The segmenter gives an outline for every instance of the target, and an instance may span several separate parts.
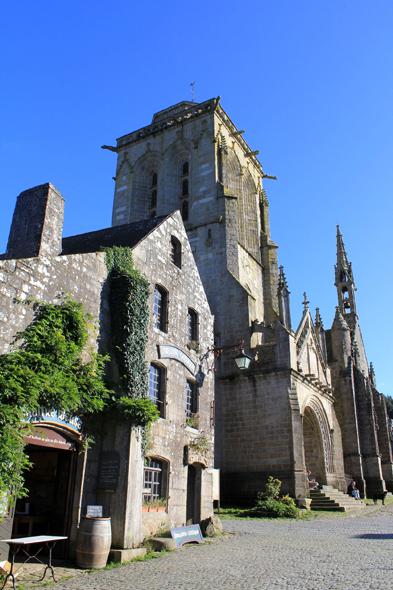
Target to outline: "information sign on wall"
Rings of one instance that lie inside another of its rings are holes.
[[[98,483],[97,486],[99,490],[106,491],[114,491],[117,489],[120,466],[120,454],[116,451],[107,451],[101,453],[99,467]]]

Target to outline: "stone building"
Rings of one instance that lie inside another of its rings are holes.
[[[132,248],[134,263],[147,277],[152,287],[149,301],[150,321],[146,358],[149,368],[149,395],[160,410],[160,417],[151,430],[149,457],[145,465],[142,458],[140,431],[127,421],[103,420],[95,443],[86,455],[78,455],[81,425],[45,408],[30,418],[37,431],[27,439],[27,450],[35,466],[27,475],[27,486],[30,490],[28,514],[16,515],[16,524],[24,534],[27,526],[34,535],[46,532],[70,535],[72,552],[78,524],[88,505],[101,505],[105,516],[112,517],[113,548],[124,550],[139,546],[142,538],[163,524],[182,525],[188,520],[198,522],[212,514],[214,435],[212,416],[214,397],[214,379],[210,369],[213,340],[213,320],[179,212],[139,222],[62,239],[64,199],[52,185],[46,184],[24,192],[18,197],[6,254],[0,256],[0,353],[9,352],[15,333],[25,328],[32,319],[32,311],[26,306],[17,304],[16,299],[36,299],[55,302],[64,291],[84,304],[88,312],[99,319],[100,352],[111,351],[110,309],[108,303],[108,287],[104,247],[127,246]],[[162,512],[142,513],[142,500],[160,500]],[[111,373],[116,376],[116,366],[112,359]],[[97,349],[97,339],[88,344]],[[2,536],[11,534],[11,530],[3,530]]]
[[[257,158],[258,151],[252,151],[221,106],[219,98],[200,103],[182,102],[155,114],[150,124],[118,139],[116,146],[102,146],[117,154],[116,178],[112,224],[116,226],[169,213],[178,208],[181,212],[188,237],[215,320],[215,342],[217,347],[228,347],[244,341],[245,351],[254,359],[247,371],[236,371],[230,351],[223,353],[216,363],[216,466],[220,467],[222,502],[252,502],[270,474],[282,479],[282,491],[295,496],[304,496],[308,490],[306,468],[310,469],[320,482],[346,489],[345,473],[358,477],[370,465],[366,481],[371,490],[384,484],[378,455],[383,452],[384,480],[390,486],[392,461],[384,442],[377,445],[376,424],[370,402],[364,403],[364,420],[360,422],[360,409],[355,419],[353,405],[344,419],[347,410],[343,382],[359,372],[346,366],[329,345],[340,346],[340,336],[349,344],[350,330],[354,331],[354,342],[360,338],[354,320],[338,334],[334,323],[328,347],[319,312],[314,323],[305,298],[303,316],[296,332],[292,329],[288,288],[282,266],[278,267],[277,246],[271,238],[269,219],[269,206],[262,180],[268,178]],[[366,447],[371,456],[359,457],[365,449],[355,443],[356,433],[367,423],[374,442]],[[374,393],[374,409],[385,430],[382,397]],[[375,387],[365,363],[363,387]],[[348,458],[357,452],[357,461]],[[347,428],[348,419],[354,428]]]

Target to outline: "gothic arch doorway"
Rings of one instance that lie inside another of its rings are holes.
[[[304,410],[303,421],[303,435],[305,462],[306,469],[311,471],[313,477],[321,484],[326,485],[329,481],[329,476],[333,471],[333,460],[331,435],[327,419],[323,410],[319,405],[311,400]]]

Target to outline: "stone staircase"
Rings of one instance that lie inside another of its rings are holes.
[[[316,511],[320,510],[323,511],[332,511],[349,512],[363,510],[367,505],[361,500],[357,500],[341,491],[334,488],[331,486],[327,485],[323,487],[323,491],[317,490],[310,490],[310,496],[312,500],[311,505],[311,510]]]

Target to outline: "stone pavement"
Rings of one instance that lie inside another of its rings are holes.
[[[197,546],[189,546],[179,551],[145,562],[134,563],[120,568],[81,575],[55,585],[56,590],[252,590],[393,590],[393,504],[376,511],[371,511],[364,516],[352,517],[341,514],[295,521],[267,520],[223,520],[223,528],[229,534],[208,544]],[[25,590],[31,586],[24,585]]]

